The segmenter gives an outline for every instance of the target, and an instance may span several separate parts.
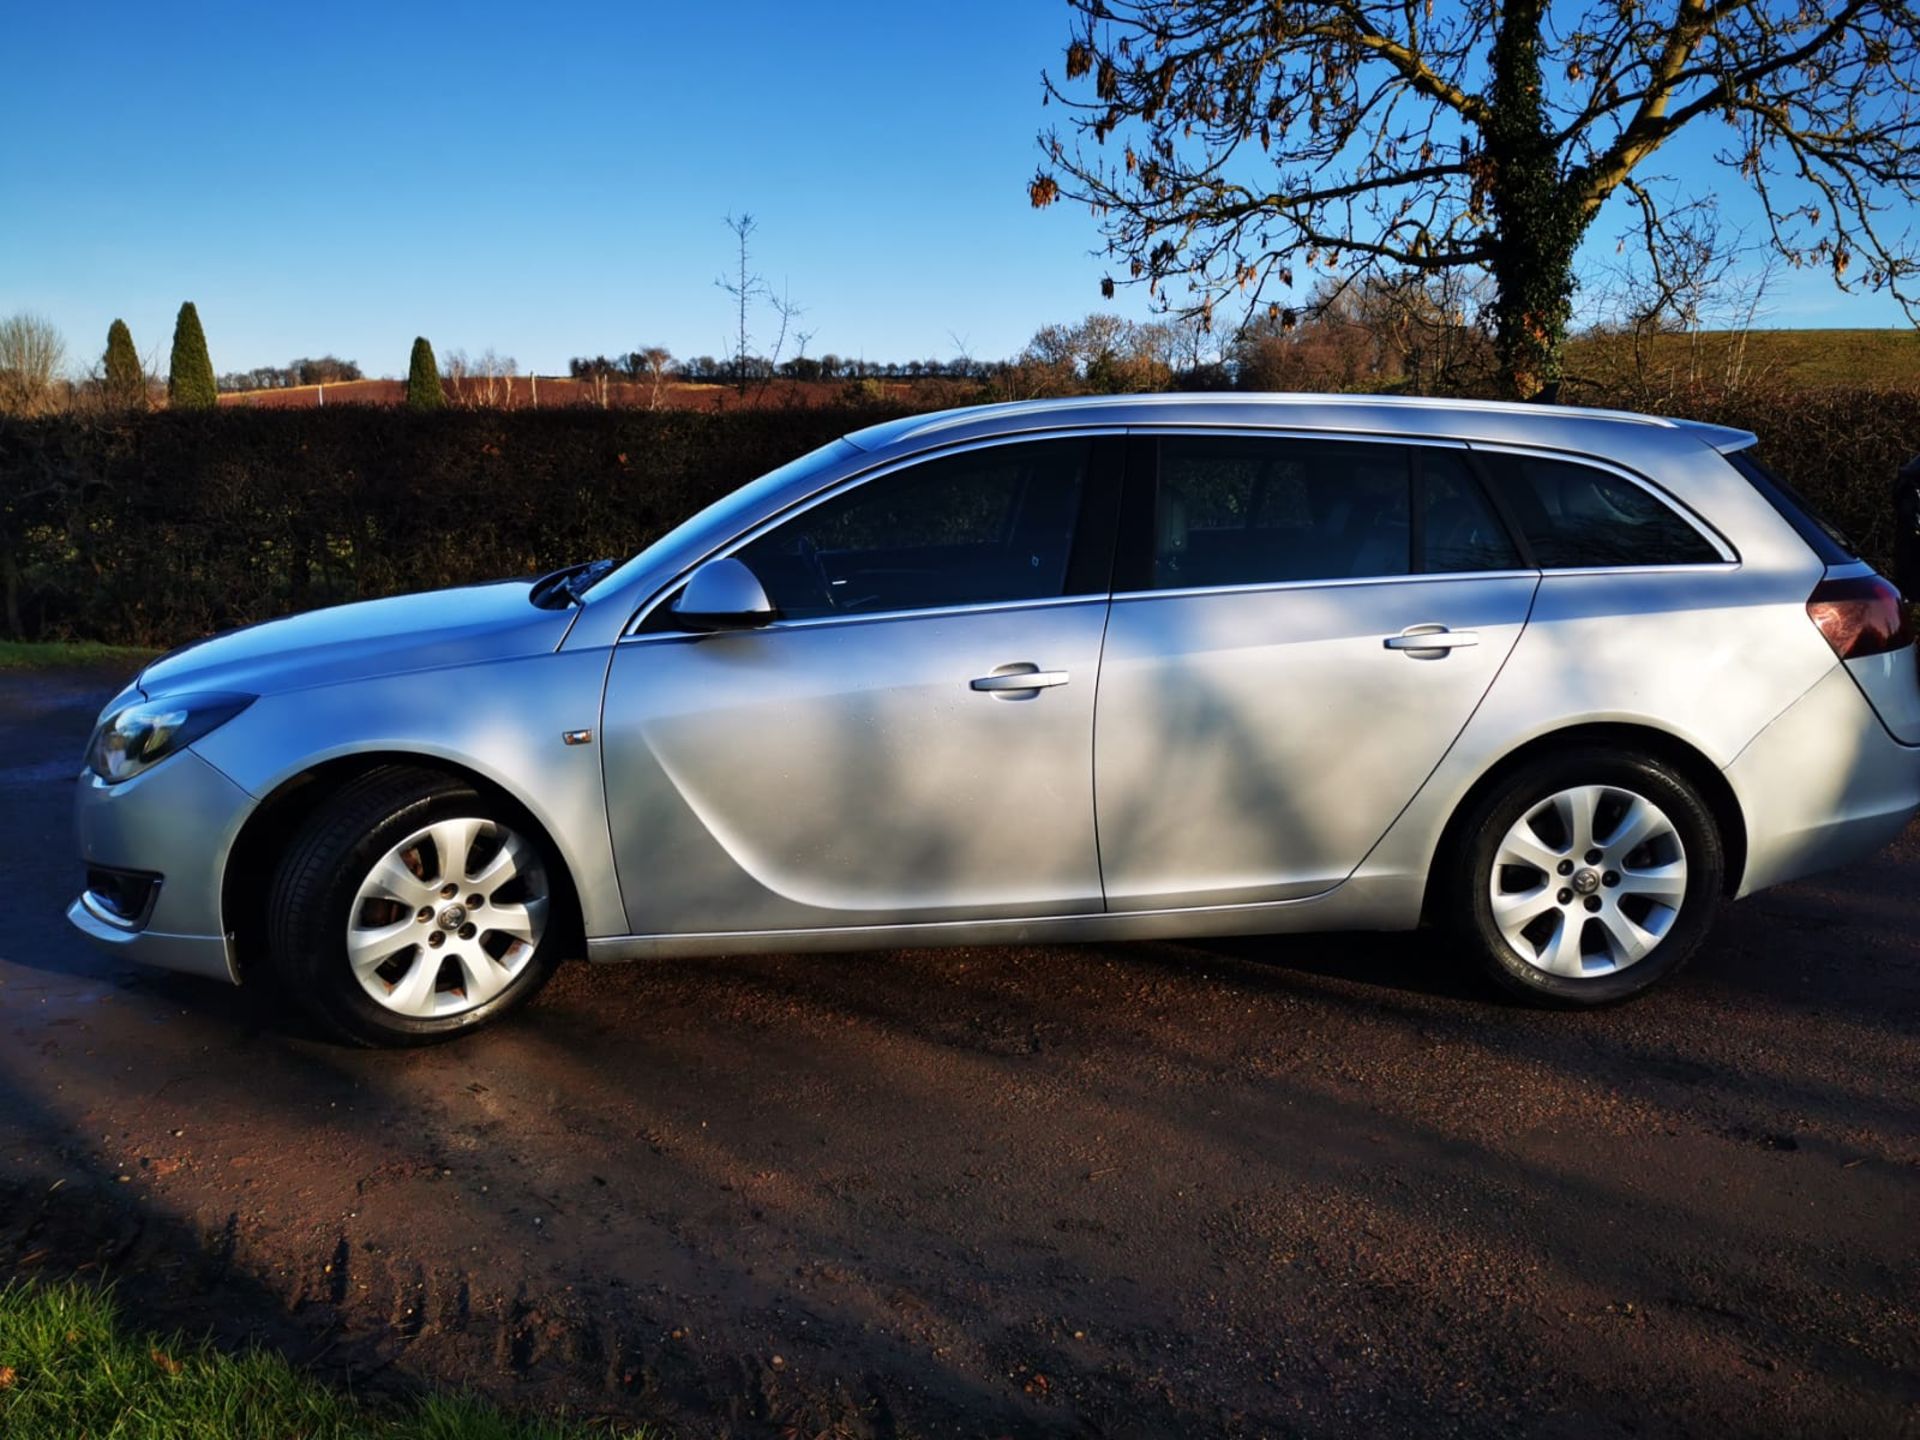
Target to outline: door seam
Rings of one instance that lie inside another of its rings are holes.
[[[1513,642],[1479,699],[1429,771],[1411,793],[1406,802],[1355,865],[1333,888],[1344,885],[1360,872],[1422,795],[1487,701],[1523,640],[1544,581],[1544,572],[1537,575],[1527,611]]]
[[[1110,628],[1114,597],[1109,593],[1096,660],[1094,695],[1090,716],[1088,767],[1093,835],[1097,875],[1100,891],[1102,913],[1110,913],[1100,840],[1099,809],[1098,745],[1097,740],[1101,697],[1104,673],[1104,650]]]

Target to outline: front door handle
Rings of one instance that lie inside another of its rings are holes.
[[[1069,672],[1042,670],[1028,661],[997,667],[992,674],[971,679],[970,686],[974,691],[1005,694],[1009,693],[1032,692],[1069,683]]]
[[[1412,653],[1415,658],[1433,658],[1441,653],[1459,648],[1475,646],[1480,642],[1476,631],[1452,631],[1441,624],[1423,624],[1409,627],[1400,634],[1384,638],[1384,648]]]

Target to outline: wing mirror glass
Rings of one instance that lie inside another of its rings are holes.
[[[779,618],[779,613],[770,600],[762,584],[745,563],[734,557],[712,559],[695,570],[671,607],[673,615],[684,628],[705,631],[744,629],[761,626]]]

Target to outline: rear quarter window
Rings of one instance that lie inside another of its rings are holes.
[[[1749,450],[1730,453],[1724,457],[1772,506],[1795,530],[1821,560],[1828,566],[1851,563],[1859,558],[1858,549],[1842,530],[1823,516],[1809,501]]]
[[[1653,492],[1620,476],[1578,462],[1496,451],[1476,451],[1490,487],[1525,539],[1535,564],[1542,569],[1687,565],[1722,561],[1721,552],[1686,518]]]

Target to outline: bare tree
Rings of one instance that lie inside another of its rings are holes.
[[[733,351],[734,378],[738,392],[744,396],[747,384],[750,349],[748,318],[751,305],[767,291],[762,276],[749,273],[749,241],[758,226],[750,213],[742,212],[738,217],[728,214],[723,221],[735,237],[737,244],[737,268],[734,277],[720,276],[714,283],[736,301],[737,328]]]
[[[1103,285],[1142,283],[1163,303],[1203,317],[1236,298],[1245,320],[1260,313],[1267,287],[1321,271],[1436,274],[1461,269],[1489,272],[1501,388],[1526,397],[1555,384],[1571,310],[1575,251],[1616,194],[1645,214],[1657,204],[1636,176],[1681,131],[1716,131],[1721,144],[1709,184],[1744,183],[1763,201],[1769,243],[1788,265],[1822,265],[1842,287],[1891,291],[1914,317],[1920,246],[1907,223],[1920,193],[1920,11],[1911,0],[1583,0],[1551,10],[1546,0],[1461,0],[1443,7],[1398,0],[1067,0],[1075,16],[1062,79],[1046,78],[1047,98],[1067,107],[1069,136],[1042,134],[1045,163],[1028,188],[1035,206],[1066,196],[1092,206],[1124,275]],[[1661,225],[1632,224],[1637,242],[1658,247]]]
[[[1231,369],[1242,388],[1317,391],[1333,389],[1395,390],[1413,393],[1450,393],[1484,389],[1493,364],[1484,321],[1486,281],[1476,273],[1461,271],[1429,276],[1413,274],[1322,277],[1303,306],[1263,315],[1240,329],[1230,346]]]
[[[490,346],[476,356],[470,356],[462,349],[451,350],[441,365],[443,383],[452,402],[464,408],[488,408],[511,409],[514,404],[514,380],[518,373],[517,361],[513,357],[500,355]]]
[[[1186,377],[1199,377],[1210,368],[1218,365],[1220,354],[1218,342],[1210,328],[1196,316],[1176,317],[1172,322],[1173,342],[1172,364],[1177,373]]]
[[[1767,301],[1777,282],[1780,262],[1777,254],[1766,254],[1758,267],[1730,276],[1725,286],[1727,293],[1726,308],[1730,334],[1721,381],[1727,389],[1734,390],[1763,378],[1748,363],[1749,340],[1758,320],[1768,313]]]
[[[766,297],[778,320],[776,336],[772,349],[765,359],[762,382],[771,380],[778,370],[789,332],[806,311],[793,301],[785,284],[777,297],[768,287]],[[806,341],[811,339],[811,332],[803,332],[800,339],[800,349],[803,354]]]
[[[736,312],[736,334],[729,343],[732,350],[730,367],[736,391],[744,397],[751,379],[759,381],[763,388],[777,375],[789,333],[806,311],[794,301],[785,286],[777,294],[760,274],[751,270],[749,241],[759,227],[751,215],[744,212],[738,216],[728,215],[724,222],[736,238],[737,258],[734,274],[718,277],[714,283],[734,300]],[[777,326],[771,349],[764,355],[756,353],[749,325],[749,315],[755,303],[765,303],[772,309]]]
[[[658,409],[672,376],[673,358],[670,351],[664,346],[653,345],[643,347],[633,353],[638,377],[647,385],[648,405],[649,410]]]
[[[1642,224],[1657,235],[1644,251],[1621,246],[1622,260],[1598,271],[1594,309],[1598,318],[1586,338],[1581,366],[1590,380],[1634,393],[1644,403],[1663,403],[1675,390],[1713,381],[1733,387],[1751,377],[1746,364],[1748,334],[1770,288],[1777,259],[1764,243],[1751,241],[1743,229],[1726,227],[1715,204],[1701,201],[1660,206],[1649,203],[1638,207]]]
[[[483,383],[487,405],[497,408],[513,409],[515,390],[514,382],[520,370],[515,357],[499,355],[490,345],[482,353],[477,362],[478,371]]]
[[[60,396],[56,384],[66,356],[64,340],[53,324],[42,316],[29,312],[20,312],[0,321],[0,412],[23,416],[45,414],[57,407]]]

